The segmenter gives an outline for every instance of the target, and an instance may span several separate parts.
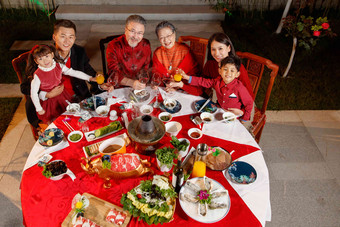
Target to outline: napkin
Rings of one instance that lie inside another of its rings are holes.
[[[63,141],[56,145],[48,148],[46,148],[41,145],[40,145],[38,141],[36,141],[28,158],[27,159],[26,163],[23,170],[24,171],[29,168],[33,166],[38,163],[39,159],[45,154],[50,154],[54,152],[58,151],[65,148],[69,146],[69,144],[66,138],[64,138]],[[46,129],[53,128],[57,128],[55,124],[53,123],[49,125],[50,126]]]

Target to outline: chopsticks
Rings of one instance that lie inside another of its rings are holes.
[[[68,129],[72,132],[73,131],[75,131],[71,125],[67,122],[64,120],[63,121],[63,122]]]
[[[198,111],[199,112],[201,112],[206,105],[210,102],[211,98],[207,99],[206,101],[201,107]]]

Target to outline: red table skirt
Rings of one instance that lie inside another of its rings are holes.
[[[58,181],[53,181],[42,176],[42,167],[34,166],[24,171],[21,184],[21,198],[24,222],[24,225],[36,227],[41,226],[60,226],[63,221],[71,210],[71,202],[73,197],[78,193],[82,194],[86,192],[119,206],[121,206],[120,201],[122,194],[126,193],[139,184],[141,180],[152,179],[151,175],[134,178],[124,179],[117,181],[111,181],[112,187],[109,189],[103,189],[103,180],[96,175],[90,176],[82,170],[80,164],[84,155],[82,147],[89,144],[84,138],[78,143],[70,143],[70,146],[62,150],[52,153],[53,159],[60,159],[65,161],[69,169],[77,176],[73,183],[69,175]],[[213,224],[215,226],[261,226],[260,222],[253,214],[237,193],[230,185],[223,175],[221,171],[217,171],[207,170],[206,175],[222,184],[229,192],[231,203],[231,207],[227,216],[220,221]],[[191,146],[196,147],[198,143],[206,143],[210,146],[219,146],[229,151],[235,150],[232,156],[233,160],[258,150],[259,149],[254,147],[235,143],[204,135],[200,140],[191,140]],[[174,216],[174,220],[169,223],[163,224],[165,226],[177,226],[182,224],[186,226],[202,226],[207,224],[200,223],[187,216],[181,208],[177,198],[177,204]],[[189,138],[187,134],[188,129],[194,126],[188,115],[179,117],[172,119],[182,123],[183,127],[177,138]],[[92,118],[90,124],[90,130],[98,129],[98,125],[104,125],[110,121],[106,118]],[[148,156],[140,155],[142,159],[147,159],[151,162],[154,173],[164,175],[157,168],[155,155]],[[148,226],[144,221],[140,221],[136,218],[132,218],[128,226]],[[61,123],[61,117],[56,120],[55,124],[67,134],[69,132],[65,126]],[[160,142],[162,146],[169,146],[170,137],[165,136]],[[70,124],[77,130],[77,118],[72,118]],[[135,152],[131,145],[127,147],[127,152]],[[125,129],[109,137],[112,137],[127,131]],[[98,140],[91,143],[100,141]]]

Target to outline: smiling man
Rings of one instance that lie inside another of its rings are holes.
[[[125,34],[113,40],[109,43],[106,51],[106,55],[108,67],[109,75],[113,73],[119,77],[118,80],[120,85],[133,87],[135,89],[145,89],[145,84],[138,82],[138,73],[143,70],[148,70],[150,66],[151,58],[151,49],[149,40],[143,38],[145,30],[146,22],[144,18],[138,15],[132,15],[127,18],[125,26]]]
[[[58,20],[54,26],[53,38],[57,52],[62,59],[63,59],[66,66],[75,70],[81,71],[91,76],[96,76],[96,72],[89,63],[89,59],[87,56],[84,48],[75,44],[76,36],[76,26],[71,20]],[[73,101],[78,102],[85,98],[90,97],[91,94],[85,81],[83,80],[65,75],[63,75],[63,83],[56,87],[48,93],[41,91],[39,94],[40,99],[44,100],[55,97],[62,93],[65,88],[72,97],[73,95]],[[34,106],[31,100],[27,100],[26,105],[26,112],[28,121],[35,127],[38,128],[39,119],[37,117]],[[21,84],[21,90],[23,94],[30,95],[31,86],[31,81],[28,79]],[[96,93],[101,92],[96,83],[91,83],[91,92]],[[105,84],[100,85],[101,90],[107,90],[111,88]],[[26,76],[32,76],[31,74]]]

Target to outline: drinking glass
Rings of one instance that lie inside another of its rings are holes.
[[[146,85],[148,83],[149,79],[149,75],[146,71],[142,71],[138,74],[138,78],[139,82]]]
[[[105,82],[105,78],[102,72],[97,72],[96,76],[96,80],[97,84],[101,85],[102,84]]]
[[[156,90],[155,91],[155,101],[153,105],[156,108],[160,107],[159,106],[158,98],[159,92],[158,87],[160,86],[161,82],[161,75],[155,72],[155,73],[152,74],[151,85],[152,89]]]
[[[108,79],[108,83],[109,83],[114,87],[116,87],[118,83],[118,78],[119,76],[117,72],[112,72],[109,77]]]
[[[173,78],[168,76],[169,75],[164,75],[163,80],[163,82],[166,87],[167,95],[169,96],[173,96],[175,92],[174,93],[174,89],[169,87],[170,84],[173,80]]]

